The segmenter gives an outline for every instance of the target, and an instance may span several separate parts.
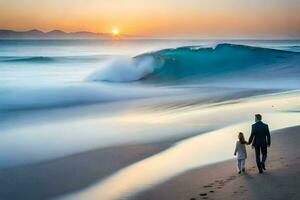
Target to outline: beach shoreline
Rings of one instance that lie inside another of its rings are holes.
[[[168,140],[155,140],[151,143],[133,143],[100,148],[71,155],[45,161],[13,167],[0,169],[0,199],[27,199],[34,200],[67,197],[78,199],[77,194],[80,196],[82,191],[89,196],[89,188],[96,188],[95,191],[102,187],[102,189],[113,188],[104,181],[117,177],[115,184],[119,184],[119,181],[126,180],[128,176],[118,178],[119,172],[123,172],[129,169],[134,171],[131,178],[135,180],[142,180],[137,175],[135,166],[149,162],[148,165],[152,167],[149,172],[160,177],[156,180],[147,180],[148,172],[141,168],[140,177],[144,178],[141,183],[145,185],[155,183],[145,190],[140,190],[135,186],[121,191],[111,190],[124,198],[127,191],[134,193],[127,199],[140,199],[144,200],[161,199],[197,199],[205,197],[219,199],[218,195],[223,195],[222,189],[234,181],[239,180],[236,175],[236,165],[234,160],[231,160],[206,166],[202,161],[201,156],[197,158],[197,151],[201,151],[205,150],[201,144],[205,145],[206,141],[212,142],[216,139],[220,142],[219,151],[213,151],[216,144],[206,146],[206,150],[211,151],[211,156],[202,158],[213,159],[206,162],[210,164],[214,160],[227,160],[232,158],[229,149],[232,142],[232,154],[234,149],[235,131],[245,127],[250,128],[250,121],[215,130],[211,132],[208,130],[203,131],[203,136],[200,131],[192,134],[184,134]],[[273,142],[270,151],[270,162],[273,158],[279,160],[278,156],[282,150],[278,149],[278,145],[287,144],[286,153],[292,152],[300,154],[296,143],[300,138],[290,130],[295,130],[299,132],[300,127],[278,129],[286,126],[283,122],[276,122],[279,116],[285,117],[286,122],[288,119],[290,126],[299,124],[297,120],[293,121],[292,116],[288,118],[283,115],[277,115],[276,120],[269,125],[276,130],[272,133]],[[169,161],[176,163],[176,159],[181,159],[182,168],[173,169],[180,170],[173,174],[166,174],[164,170],[169,170]],[[281,102],[293,101],[297,104],[297,99],[292,91],[292,93],[283,94],[284,99],[277,102],[280,103],[274,105],[284,110],[284,106],[281,106]],[[246,164],[251,167],[248,174],[255,173],[255,165],[253,153],[249,148],[249,158]],[[255,103],[262,107],[269,102],[264,98],[254,98],[254,103],[241,102],[244,106],[251,105]],[[226,105],[220,104],[232,110],[235,104]],[[227,194],[232,191],[236,192],[236,187],[223,192]],[[157,171],[153,170],[154,165],[161,166]],[[275,94],[272,102],[279,98]],[[284,155],[281,156],[290,159],[290,155]],[[236,110],[241,112],[241,108],[237,106]],[[288,137],[282,137],[282,131]],[[192,167],[205,166],[195,169]],[[279,169],[276,164],[274,170]],[[228,156],[223,159],[222,155]],[[250,131],[244,130],[246,134]],[[226,154],[222,154],[224,149]],[[189,156],[189,160],[184,158]],[[204,197],[199,195],[204,193]],[[210,158],[215,156],[217,159]],[[276,154],[277,158],[272,156]],[[162,157],[163,159],[155,160]],[[214,190],[207,190],[214,188]]]
[[[162,143],[140,144],[134,144],[122,145],[114,147],[110,147],[93,150],[47,161],[0,169],[0,199],[4,199],[25,200],[23,199],[37,200],[54,198],[68,193],[83,189],[96,182],[108,176],[124,167],[147,157],[155,154],[169,147],[173,142],[160,142]]]
[[[133,200],[149,200],[158,199],[163,200],[176,199],[180,200],[186,199],[190,200],[203,199],[276,199],[300,199],[300,194],[296,192],[300,185],[300,151],[297,147],[300,136],[300,126],[296,126],[274,131],[272,135],[272,145],[268,152],[267,169],[264,174],[259,174],[256,167],[254,151],[249,146],[247,150],[249,154],[246,165],[246,174],[238,175],[236,168],[236,160],[231,160],[202,167],[186,172],[135,196]]]
[[[32,200],[49,199],[60,197],[78,191],[83,190],[113,174],[119,170],[146,158],[152,156],[169,148],[177,142],[202,133],[195,133],[188,135],[175,137],[161,141],[146,143],[131,143],[114,146],[99,148],[53,159],[21,165],[7,167],[0,169],[0,199],[8,199],[21,200],[28,199]]]

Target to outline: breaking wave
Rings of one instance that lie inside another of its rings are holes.
[[[226,44],[220,44],[215,47],[206,48],[196,47],[182,47],[174,49],[166,49],[154,52],[142,54],[131,58],[120,60],[116,60],[112,61],[105,66],[90,75],[86,80],[93,81],[125,82],[141,80],[144,81],[150,80],[156,82],[176,81],[185,80],[207,80],[213,77],[231,77],[233,76],[241,78],[246,77],[254,77],[265,76],[268,72],[268,78],[273,77],[281,77],[300,76],[300,69],[299,65],[300,57],[300,53],[287,51],[256,47],[242,45]]]

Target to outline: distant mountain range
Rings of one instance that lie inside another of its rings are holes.
[[[97,33],[84,31],[76,32],[66,32],[59,30],[54,30],[49,32],[45,32],[38,30],[35,29],[27,31],[22,31],[6,30],[0,29],[0,39],[109,39],[116,38],[111,35],[112,34],[106,33]],[[141,38],[138,36],[124,35],[122,34],[117,37],[124,39],[129,38]]]

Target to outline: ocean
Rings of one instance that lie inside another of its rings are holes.
[[[199,40],[154,40],[0,40],[0,169],[34,164],[93,150],[129,144],[145,144],[166,141],[176,141],[171,147],[158,153],[123,168],[94,183],[88,188],[71,194],[67,199],[97,199],[97,195],[101,193],[102,199],[111,199],[128,198],[132,195],[162,182],[187,170],[232,158],[231,146],[237,132],[243,130],[248,134],[254,113],[261,113],[274,130],[300,124],[300,41],[248,40],[219,41]],[[133,180],[124,187],[116,187],[112,194],[108,189],[128,179]],[[217,139],[223,142],[210,153],[211,143]],[[193,155],[195,151],[203,152],[203,148],[210,156],[198,154],[196,160]],[[156,171],[149,171],[146,167],[155,165]],[[174,157],[180,164],[174,166]]]
[[[69,40],[2,40],[0,44],[0,91],[4,94],[0,100],[0,109],[24,109],[63,106],[71,104],[87,104],[95,102],[134,98],[157,95],[165,90],[182,85],[186,86],[197,85],[235,87],[238,81],[239,88],[243,85],[249,88],[264,88],[285,89],[298,88],[299,84],[299,41],[205,41],[141,40],[127,41]],[[123,94],[123,87],[128,88],[128,84],[134,86],[136,92]],[[21,95],[24,100],[20,102],[16,97],[16,95]],[[112,86],[116,92],[110,92]],[[13,90],[13,97],[9,96]],[[27,92],[26,99],[23,92]],[[78,97],[78,93],[85,93]],[[166,84],[170,87],[162,87]],[[46,92],[47,98],[43,98]],[[43,99],[37,99],[39,95]]]

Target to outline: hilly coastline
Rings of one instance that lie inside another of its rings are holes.
[[[85,31],[73,32],[65,32],[61,30],[53,30],[48,32],[44,32],[40,30],[36,29],[25,31],[17,31],[4,29],[0,29],[0,39],[109,39],[116,38],[116,37],[109,33],[97,33]],[[134,38],[138,38],[137,36],[127,35],[122,34],[117,37],[119,38],[125,39]]]

